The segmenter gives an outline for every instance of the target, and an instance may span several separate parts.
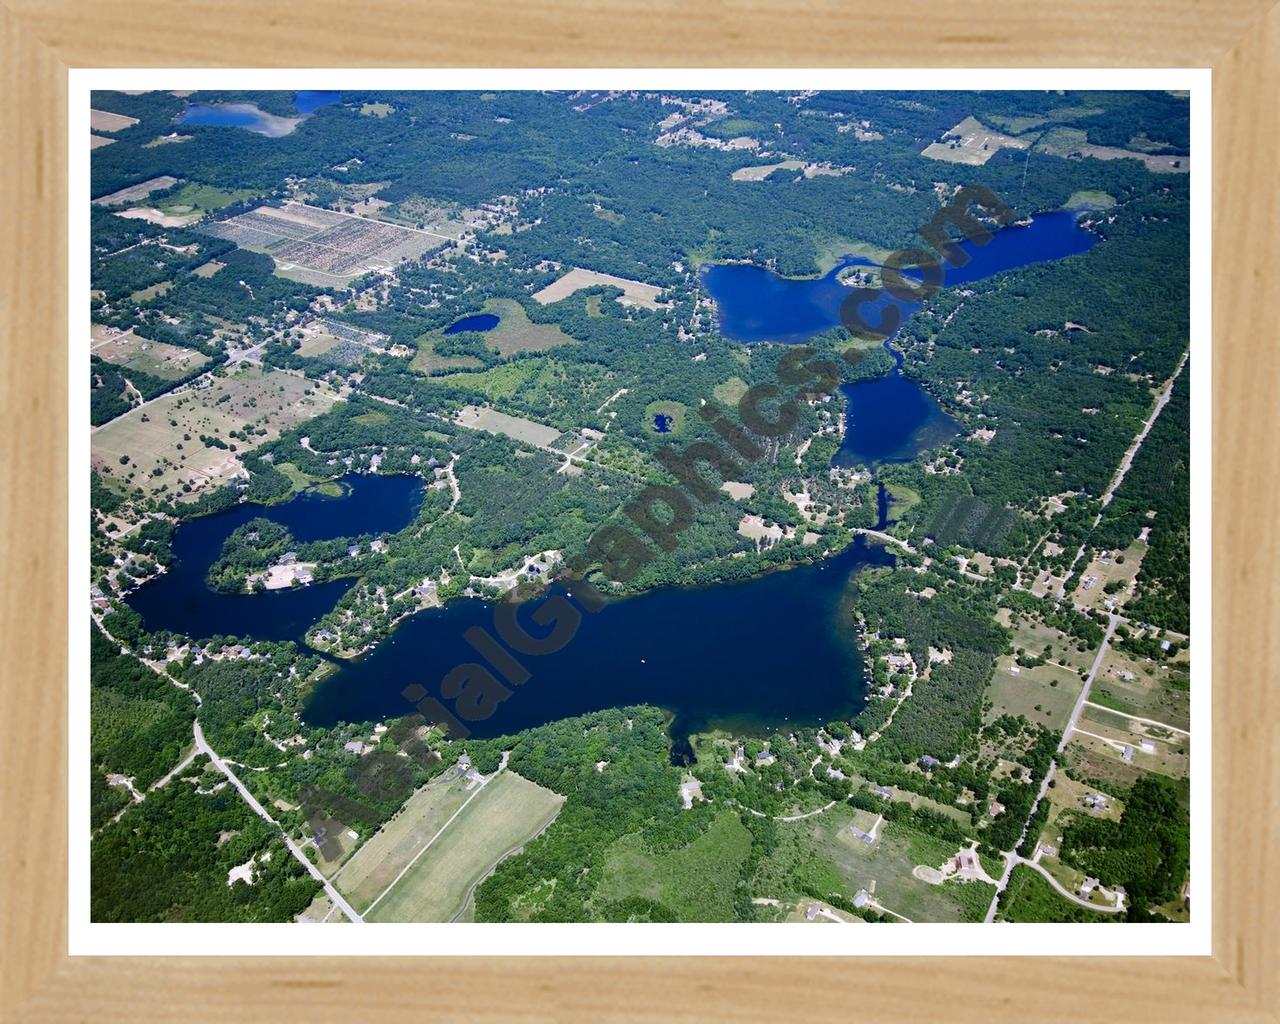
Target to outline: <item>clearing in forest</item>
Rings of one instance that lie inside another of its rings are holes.
[[[658,303],[657,298],[661,291],[659,287],[632,280],[581,268],[574,268],[562,277],[533,295],[534,300],[545,305],[559,301],[579,290],[602,285],[620,288],[624,294],[617,299],[624,305],[634,305],[653,310],[664,308],[669,304]]]
[[[430,840],[430,845],[367,915],[366,920],[412,922],[448,921],[469,903],[474,886],[503,860],[543,831],[558,814],[565,798],[508,770],[503,770],[467,798],[464,809]]]

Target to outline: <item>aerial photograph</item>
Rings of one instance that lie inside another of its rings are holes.
[[[89,918],[94,923],[1182,923],[1191,921],[1191,115],[1186,91],[345,90],[93,91],[86,196],[89,335],[72,337],[73,368],[89,349],[89,438],[90,552],[71,601],[88,603],[88,804]]]

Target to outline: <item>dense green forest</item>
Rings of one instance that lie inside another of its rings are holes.
[[[209,761],[201,756],[170,784],[147,795],[147,799],[95,838],[91,852],[92,892],[91,919],[103,922],[253,922],[290,921],[307,906],[321,887],[289,853],[270,827],[223,781],[220,773],[205,773]],[[237,881],[228,885],[230,869],[252,861],[253,884]]]

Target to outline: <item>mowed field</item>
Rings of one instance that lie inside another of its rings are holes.
[[[503,859],[534,837],[557,816],[565,798],[504,769],[475,794],[402,878],[371,910],[366,920],[410,922],[449,921],[469,900],[472,887]]]
[[[93,354],[126,370],[139,371],[167,380],[179,380],[210,362],[208,357],[194,350],[146,339],[130,331],[116,334],[110,338],[98,340],[95,328],[95,341],[93,345]]]
[[[168,175],[163,175],[135,184],[98,198],[92,201],[94,205],[105,206],[125,205],[138,202],[153,192],[167,189],[178,183],[179,179]]]
[[[1020,139],[992,130],[971,116],[966,118],[942,136],[944,141],[930,144],[922,151],[921,155],[933,159],[972,165],[983,165],[1002,148],[1027,149],[1035,139]]]
[[[664,307],[656,301],[661,288],[649,284],[581,268],[574,268],[562,277],[533,295],[534,300],[544,305],[559,301],[579,290],[601,285],[619,288],[625,293],[617,300],[625,305],[634,305],[653,310]]]
[[[561,431],[530,420],[475,406],[464,406],[455,418],[459,426],[507,436],[515,440],[538,447],[547,447],[560,436]]]
[[[239,469],[238,454],[278,437],[281,432],[328,410],[337,396],[304,377],[278,370],[265,371],[257,366],[243,366],[233,374],[208,376],[189,386],[163,396],[113,420],[92,432],[91,464],[109,480],[123,481],[155,492],[166,485],[172,491],[189,481],[194,492],[206,483],[226,481]],[[230,430],[253,429],[253,442],[228,440]],[[204,445],[200,435],[220,437],[229,448]],[[234,443],[239,451],[229,450]]]
[[[452,769],[446,776],[442,776],[419,788],[391,818],[338,870],[333,879],[336,886],[358,912],[363,913],[449,820],[477,790],[479,782],[469,781]]]
[[[129,116],[91,108],[90,113],[90,126],[93,131],[104,132],[115,132],[139,123],[138,119]]]

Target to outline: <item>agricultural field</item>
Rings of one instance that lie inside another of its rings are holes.
[[[388,887],[413,859],[439,832],[475,791],[479,784],[452,770],[417,790],[393,816],[344,863],[333,878],[334,884],[361,914]]]
[[[90,148],[91,150],[110,145],[117,140],[108,137],[95,135],[90,134]]]
[[[664,308],[664,304],[658,302],[657,297],[663,289],[645,283],[581,268],[574,268],[562,277],[533,295],[534,300],[544,305],[559,301],[582,289],[603,285],[621,289],[625,293],[617,298],[621,304],[638,306],[651,310]]]
[[[281,432],[328,410],[336,396],[306,378],[277,370],[266,371],[254,366],[244,366],[232,374],[207,376],[188,386],[140,406],[93,431],[91,454],[92,466],[110,480],[128,482],[151,493],[183,491],[183,484],[189,485],[193,494],[207,484],[227,482],[240,468],[238,454],[279,436]],[[248,428],[252,431],[250,442],[232,440],[227,435]],[[211,438],[219,443],[208,445],[200,437]]]
[[[471,429],[501,434],[534,447],[547,448],[561,435],[561,431],[530,420],[505,414],[492,409],[468,406],[459,411],[455,421],[461,426]]]
[[[169,189],[178,183],[179,179],[166,175],[161,175],[127,187],[93,200],[93,204],[105,207],[129,205],[140,201],[153,192]]]
[[[143,338],[131,330],[99,339],[101,332],[114,330],[98,325],[94,330],[93,354],[126,370],[138,371],[166,380],[178,380],[187,377],[210,362],[208,357],[197,351]]]
[[[657,903],[679,921],[721,921],[731,919],[739,870],[750,852],[751,836],[733,812],[727,811],[718,815],[704,833],[692,842],[678,849],[656,853],[646,850],[641,833],[630,834],[615,841],[605,852],[604,873],[596,894],[597,911],[609,918],[608,905],[630,900]]]
[[[504,769],[470,797],[467,804],[393,888],[370,910],[368,921],[447,921],[465,909],[474,887],[494,866],[542,831],[558,814],[565,798]]]
[[[90,109],[90,125],[93,132],[116,132],[139,123],[139,119],[128,116],[97,109]]]
[[[416,258],[452,239],[367,218],[291,202],[281,206],[264,205],[206,228],[209,233],[230,241],[243,248],[268,254],[275,260],[278,272],[294,279],[324,287],[343,287],[352,278],[371,271],[388,270],[403,260]]]

